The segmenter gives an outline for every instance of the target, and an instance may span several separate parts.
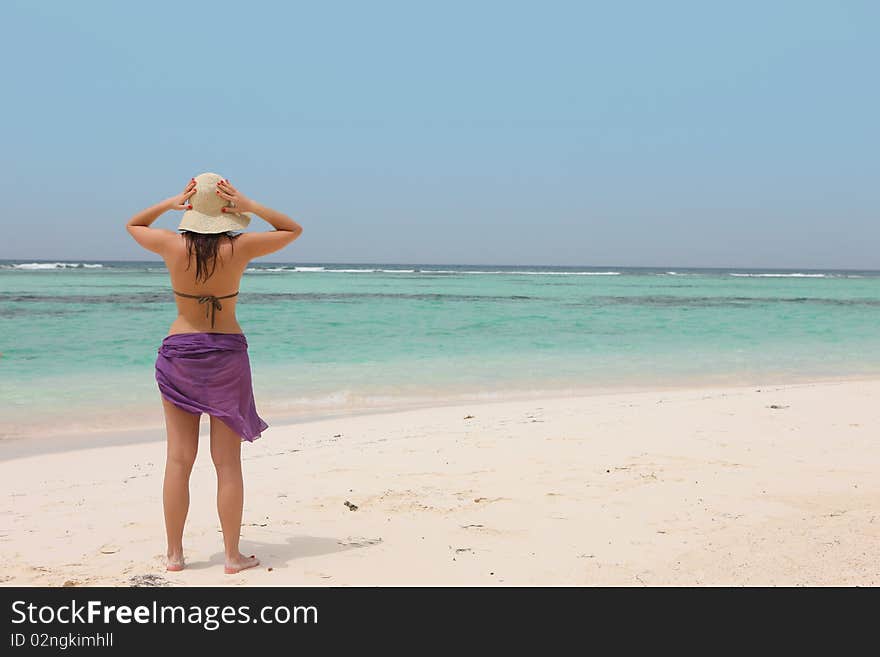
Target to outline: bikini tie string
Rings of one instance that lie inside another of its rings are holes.
[[[199,304],[206,304],[206,319],[210,314],[211,322],[211,328],[213,328],[215,323],[215,314],[217,310],[222,310],[222,305],[219,300],[236,296],[239,292],[219,297],[215,295],[191,295],[175,291],[173,292],[179,296],[195,299],[197,299]]]
[[[212,304],[206,307],[206,318],[210,315],[212,328],[214,327],[215,313],[218,310],[222,310],[222,305],[217,297],[212,295],[207,296],[202,296],[198,298],[198,304]]]

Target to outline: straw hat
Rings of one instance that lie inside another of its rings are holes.
[[[196,193],[188,199],[193,208],[183,213],[178,229],[207,234],[212,234],[244,230],[250,222],[250,216],[246,213],[222,212],[223,207],[230,207],[231,203],[217,194],[217,183],[223,178],[215,173],[206,172],[195,177],[196,185]]]

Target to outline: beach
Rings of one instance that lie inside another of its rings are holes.
[[[163,429],[93,432],[60,440],[32,437],[6,441],[0,468],[0,487],[4,501],[0,582],[6,585],[503,585],[880,585],[880,404],[880,378],[794,384],[677,387],[497,401],[476,401],[397,411],[352,414],[270,427],[257,442],[242,446],[246,487],[241,551],[260,557],[260,567],[235,575],[223,575],[222,544],[214,505],[215,483],[204,426],[191,486],[191,506],[185,538],[188,567],[180,573],[165,572],[161,489],[164,454]]]
[[[226,6],[173,3],[6,2],[4,8],[4,137],[0,184],[5,207],[0,257],[0,589],[44,608],[9,631],[13,648],[45,637],[74,648],[79,634],[128,628],[144,650],[154,636],[166,650],[195,630],[204,651],[212,644],[205,623],[140,624],[134,598],[200,597],[199,614],[242,586],[474,586],[880,586],[880,186],[877,181],[880,92],[875,84],[880,2],[748,3],[346,3],[242,3]],[[450,615],[468,619],[479,634],[522,642],[519,618],[549,637],[603,623],[579,605],[485,605],[472,611],[417,603],[407,590],[397,609],[334,598],[320,647],[378,632],[433,630]],[[167,532],[176,568],[193,424],[162,399],[184,410],[206,409],[233,425],[216,448],[227,539],[235,538],[241,501],[236,441],[262,435],[242,448],[244,503],[240,556],[229,539],[228,571],[262,560],[259,567],[227,576],[207,415],[203,416],[184,538],[186,568],[167,571],[163,483],[171,429]],[[86,627],[43,621],[52,595],[19,596],[16,586],[83,587],[193,587],[223,587],[212,596],[181,588],[113,595],[117,621]],[[243,616],[212,636],[227,649],[292,644],[297,592],[286,588],[271,606],[293,612],[293,621]],[[231,33],[257,37],[211,72],[202,71],[206,40]],[[646,624],[611,610],[641,635]]]

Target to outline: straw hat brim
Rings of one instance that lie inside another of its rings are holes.
[[[244,230],[250,223],[250,216],[246,213],[231,213],[227,212],[217,215],[210,215],[194,210],[186,210],[183,214],[177,230],[185,230],[205,234],[212,234]]]

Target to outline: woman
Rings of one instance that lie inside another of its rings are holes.
[[[300,236],[303,228],[287,216],[249,199],[217,174],[205,173],[192,179],[181,194],[169,198],[133,216],[126,228],[139,245],[162,256],[168,269],[179,312],[157,353],[156,378],[162,399],[167,431],[167,455],[163,491],[163,499],[167,538],[167,570],[176,571],[184,569],[183,534],[189,503],[189,478],[197,453],[201,413],[209,413],[211,456],[217,472],[217,504],[224,541],[226,574],[233,574],[260,564],[255,556],[246,557],[238,551],[243,504],[243,485],[240,456],[241,441],[254,441],[268,425],[256,413],[245,337],[235,315],[240,280],[250,260],[282,249]],[[149,227],[167,210],[185,210],[177,232]],[[233,234],[247,226],[251,218],[246,213],[253,213],[271,223],[275,231]]]

